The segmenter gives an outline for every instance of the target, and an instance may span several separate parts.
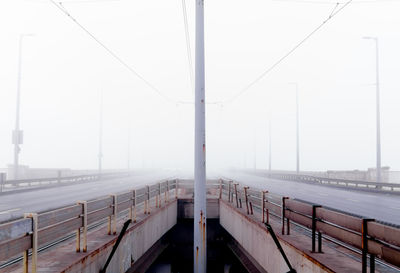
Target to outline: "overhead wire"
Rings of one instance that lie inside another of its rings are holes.
[[[61,11],[66,15],[78,26],[105,50],[114,58],[121,64],[138,78],[142,81],[151,89],[166,100],[171,103],[178,103],[180,102],[174,100],[163,93],[156,87],[147,80],[140,74],[131,66],[127,63],[112,50],[108,47],[102,42],[84,26],[74,17],[66,9],[62,4],[62,2],[60,2],[56,3],[54,0],[50,0],[51,4],[52,3]]]
[[[186,1],[184,0],[182,0],[182,8],[183,14],[184,26],[186,42],[187,56],[188,60],[189,72],[191,87],[192,93],[194,93],[194,77],[193,64],[191,50],[190,37],[189,32],[188,21],[186,5]]]
[[[243,88],[236,94],[231,97],[231,98],[221,101],[221,103],[229,103],[234,101],[253,87],[257,83],[261,80],[268,74],[272,71],[280,64],[286,59],[302,45],[309,39],[317,32],[328,22],[350,4],[354,0],[349,0],[339,8],[335,7],[332,13],[319,25],[314,29],[292,48],[274,63],[263,72],[254,80]]]

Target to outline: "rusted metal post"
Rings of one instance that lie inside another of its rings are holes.
[[[362,219],[362,273],[367,273],[367,264],[368,246],[368,222],[375,221],[372,219]]]
[[[26,218],[31,218],[32,220],[32,245],[31,266],[31,272],[33,273],[37,273],[37,267],[38,247],[38,214],[36,213],[27,213],[23,216]],[[28,252],[27,252],[25,253],[24,254],[24,266],[26,263],[26,268],[22,269],[27,272],[29,271],[28,266]]]
[[[78,201],[77,204],[82,206],[82,213],[80,216],[82,219],[82,227],[76,231],[76,252],[80,252],[81,238],[81,228],[82,228],[83,232],[83,252],[87,252],[87,201]]]
[[[286,234],[285,233],[285,210],[286,212],[285,200],[289,198],[287,197],[282,197],[282,235]]]
[[[244,188],[243,186],[245,198],[247,213],[248,215],[249,213],[249,206],[248,202],[247,189],[250,187],[246,186]]]
[[[150,186],[147,186],[147,214],[150,214]]]
[[[236,183],[234,185],[234,191],[236,202],[237,208],[239,208],[238,197],[238,195],[237,186],[240,184]]]
[[[268,192],[266,191],[261,191],[261,219],[262,223],[265,223],[265,194]]]
[[[133,222],[136,223],[137,211],[136,204],[137,206],[137,200],[136,195],[137,197],[136,192],[137,194],[136,190],[133,190]]]
[[[166,196],[164,196],[165,198],[165,203],[169,202],[168,201],[169,186],[169,183],[167,179],[166,183],[166,187],[164,195]]]
[[[316,234],[317,216],[317,211],[316,213],[317,208],[322,207],[318,205],[313,205],[312,208],[312,252],[315,252],[315,246]]]

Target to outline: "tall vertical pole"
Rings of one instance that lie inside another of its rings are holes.
[[[378,38],[375,38],[376,46],[376,139],[377,143],[375,144],[377,145],[376,150],[377,154],[376,163],[376,169],[377,175],[376,179],[379,184],[381,181],[381,151],[380,130],[380,93],[379,72],[379,55],[378,42]]]
[[[103,92],[101,89],[100,98],[100,102],[99,121],[99,134],[98,161],[98,171],[100,177],[102,173],[102,160],[103,154],[102,150],[103,142]]]
[[[380,128],[380,93],[379,72],[379,55],[378,38],[376,37],[362,37],[365,39],[370,39],[375,41],[376,51],[376,180],[378,183],[382,181],[381,172],[381,149]]]
[[[196,37],[195,60],[195,155],[194,182],[195,186],[194,197],[194,273],[206,273],[206,259],[207,255],[206,248],[207,239],[206,232],[206,163],[205,128],[205,75],[204,52],[204,0],[195,0],[196,6]]]
[[[269,162],[268,160],[269,165],[268,168],[270,172],[272,168],[272,132],[271,119],[269,122]]]
[[[296,82],[296,172],[299,173],[300,169],[300,157],[299,136],[299,98],[298,85]]]
[[[13,168],[14,172],[14,179],[18,179],[19,167],[19,158],[20,146],[19,148],[20,140],[20,102],[21,84],[22,62],[22,43],[24,35],[25,34],[21,34],[19,38],[19,47],[18,68],[17,89],[16,108],[16,112],[15,129],[13,133],[14,155],[14,164]]]

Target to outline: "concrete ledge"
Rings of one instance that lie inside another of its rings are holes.
[[[220,223],[245,250],[268,272],[286,272],[289,270],[265,226],[260,222],[260,214],[251,215],[247,215],[244,209],[238,209],[226,201],[220,199]],[[292,229],[291,235],[280,235],[280,224],[275,221],[270,221],[283,248],[289,260],[298,273],[302,272],[306,273],[315,272],[331,272],[350,273],[361,272],[361,264],[353,259],[333,249],[326,246],[323,249],[324,253],[311,253],[311,239],[304,235],[297,232]]]
[[[128,229],[109,265],[107,272],[118,273],[116,272],[124,273],[169,230],[177,223],[177,200],[174,200],[157,209],[153,208],[150,215],[144,215],[142,211],[138,213],[137,223],[132,224]],[[38,272],[42,272],[51,273],[55,272],[82,273],[98,273],[106,261],[117,239],[117,235],[107,235],[107,228],[103,227],[88,234],[88,252],[84,253],[75,253],[75,239],[43,253],[40,253],[38,259]],[[22,264],[14,266],[5,272],[22,272]],[[118,223],[118,230],[120,230],[124,221],[128,219],[120,219]]]

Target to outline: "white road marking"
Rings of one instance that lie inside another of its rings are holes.
[[[17,211],[22,209],[20,208],[14,208],[16,209],[5,210],[7,211],[2,211],[1,210],[0,215],[3,214],[4,214]]]

